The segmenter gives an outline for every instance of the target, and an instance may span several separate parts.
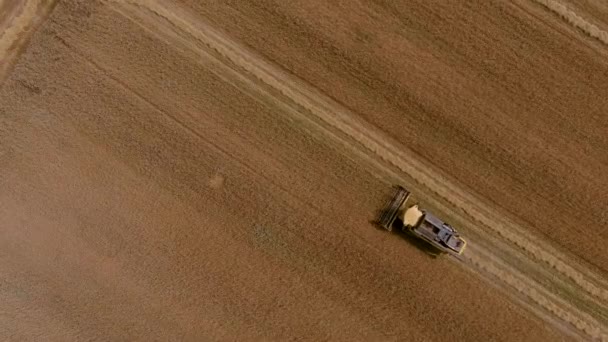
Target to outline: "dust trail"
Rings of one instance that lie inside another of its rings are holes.
[[[608,300],[608,291],[597,283],[600,278],[581,265],[574,266],[571,260],[554,250],[545,247],[542,239],[532,238],[525,228],[519,226],[494,211],[477,198],[469,194],[458,186],[449,182],[415,158],[407,148],[388,138],[380,131],[326,96],[261,59],[196,18],[180,7],[167,8],[168,4],[158,1],[137,1],[131,3],[117,2],[119,12],[162,36],[173,35],[172,41],[206,59],[213,59],[223,73],[257,91],[274,98],[299,120],[307,121],[308,125],[348,146],[355,153],[374,163],[380,169],[397,179],[403,179],[403,173],[408,174],[442,201],[433,200],[444,211],[451,212],[467,225],[468,229],[477,231],[481,237],[490,234],[506,242],[502,251],[515,259],[517,255],[526,259],[527,264],[539,269],[548,267],[552,275],[544,280],[557,285],[571,281],[578,286],[578,295],[588,301],[590,296],[601,302]],[[539,306],[591,337],[608,339],[605,328],[581,308],[577,308],[566,298],[552,294],[550,289],[543,288],[521,269],[516,274],[504,268],[505,262],[497,258],[477,257],[473,253],[466,262],[497,278],[509,287],[514,288]],[[495,256],[494,252],[480,248],[481,254]],[[453,211],[457,207],[464,215]],[[449,202],[450,208],[441,202]],[[477,243],[483,247],[483,240]],[[401,171],[396,174],[392,169]]]
[[[552,12],[558,15],[570,24],[581,30],[591,37],[595,38],[604,44],[608,46],[608,32],[606,32],[569,9],[563,4],[555,0],[532,0],[535,2],[543,6]]]

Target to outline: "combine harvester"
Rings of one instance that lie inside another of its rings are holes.
[[[414,236],[426,242],[436,252],[432,254],[438,256],[446,253],[460,255],[464,252],[467,243],[452,226],[423,209],[419,209],[418,205],[414,204],[406,209],[406,203],[411,193],[401,186],[397,186],[395,194],[383,211],[378,225],[391,232],[394,226],[398,226],[401,230]]]

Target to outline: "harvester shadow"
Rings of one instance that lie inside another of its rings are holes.
[[[440,252],[434,247],[428,243],[418,238],[411,233],[401,230],[402,224],[401,220],[397,218],[393,223],[392,228],[390,232],[383,228],[377,221],[371,222],[377,229],[390,234],[398,237],[406,241],[420,251],[435,259],[441,257],[442,253]],[[380,211],[379,214],[383,214]]]

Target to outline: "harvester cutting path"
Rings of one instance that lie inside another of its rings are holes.
[[[459,255],[463,253],[466,247],[467,243],[452,226],[438,218],[424,209],[420,209],[417,203],[406,208],[406,204],[410,196],[410,192],[401,186],[396,186],[396,192],[382,212],[379,223],[386,230],[391,231],[395,226],[400,227],[401,230],[418,238],[426,242],[436,252],[432,254],[439,255],[448,253]]]

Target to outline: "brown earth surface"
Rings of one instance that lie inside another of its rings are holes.
[[[3,76],[0,91],[0,238],[0,339],[5,340],[282,340],[296,337],[308,340],[394,340],[549,341],[608,337],[608,257],[605,253],[608,198],[608,47],[601,39],[608,12],[598,1],[574,1],[568,6],[601,30],[595,36],[538,1],[489,2],[393,1],[157,1],[62,1],[19,4],[37,15],[3,15],[1,46],[21,46],[2,50]],[[470,247],[461,258],[433,259],[397,235],[378,230],[370,223],[396,183],[406,185],[428,206],[453,222],[469,240]]]

